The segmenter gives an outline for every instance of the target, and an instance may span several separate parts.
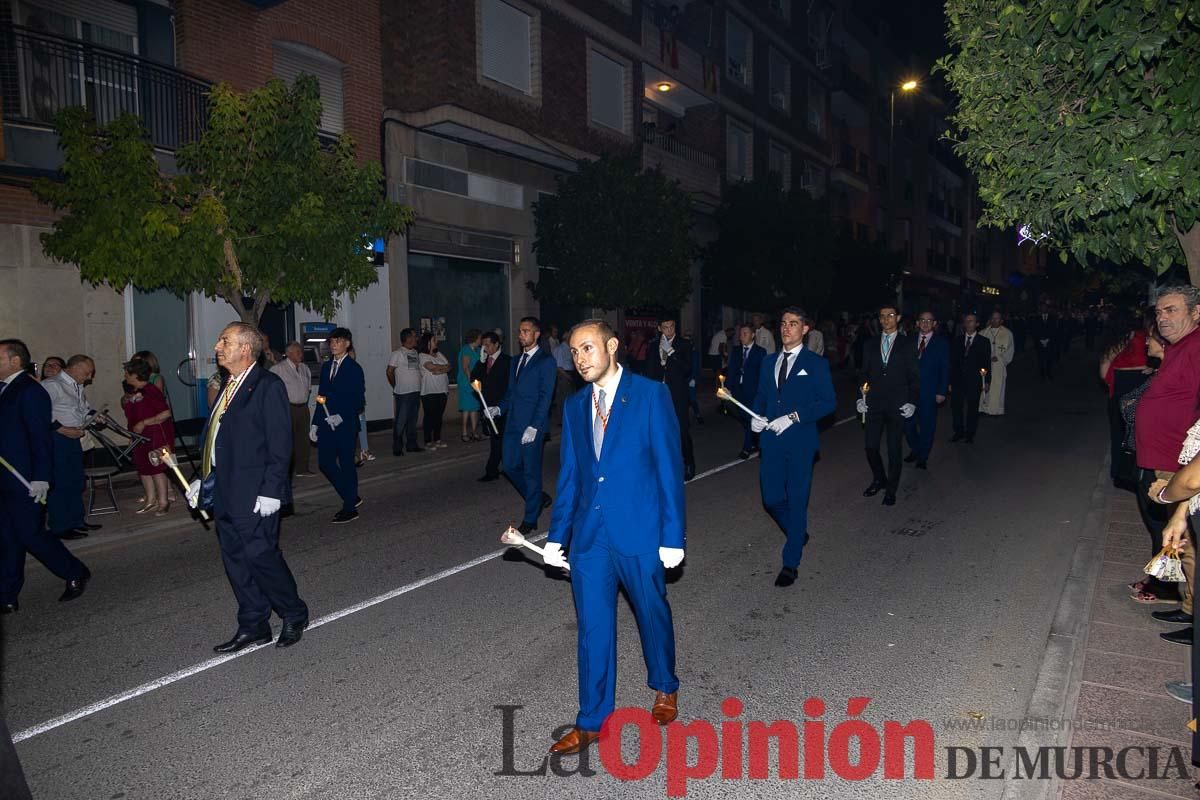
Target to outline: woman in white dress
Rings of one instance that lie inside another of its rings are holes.
[[[997,311],[991,315],[988,327],[981,334],[991,342],[992,361],[990,382],[987,391],[980,395],[980,413],[997,416],[1005,414],[1005,400],[1007,369],[1013,358],[1014,352],[1012,332],[1004,326],[1001,313]]]

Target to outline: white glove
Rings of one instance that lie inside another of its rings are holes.
[[[196,508],[198,504],[198,500],[201,484],[200,480],[193,480],[190,485],[186,493],[186,497],[189,507]]]
[[[318,439],[318,429],[315,424],[310,426],[309,433],[309,438],[311,442],[316,443]]]
[[[502,412],[501,408],[498,406],[491,406],[487,409],[489,414],[493,417],[497,417],[501,416]]]
[[[688,384],[689,388],[695,388],[696,384],[696,383],[694,379],[690,379]]]
[[[544,545],[543,552],[543,560],[546,565],[565,569],[570,568],[563,553],[561,545],[557,543],[548,542]]]
[[[521,437],[521,444],[526,445],[531,443],[535,440],[538,430],[531,426],[526,428]]]
[[[659,547],[659,557],[665,569],[670,569],[678,566],[683,561],[685,553],[684,548],[679,548]]]
[[[38,503],[45,503],[49,488],[49,483],[45,481],[31,481],[29,485],[29,497]]]
[[[856,409],[859,414],[863,414],[867,413],[868,408],[866,398],[859,398],[856,403]]]
[[[334,414],[334,415],[326,417],[326,421],[332,430],[334,429],[343,422],[343,420],[340,414]]]
[[[900,412],[903,418],[907,419],[912,417],[915,412],[915,405],[911,403],[906,403],[900,407]]]
[[[263,517],[267,517],[278,512],[281,506],[281,501],[278,499],[260,496],[258,495],[253,511]]]
[[[758,416],[751,417],[750,426],[753,433],[761,433],[766,428],[768,424],[766,420]]]
[[[767,428],[777,435],[780,435],[788,429],[794,422],[790,416],[781,416],[768,423]]]

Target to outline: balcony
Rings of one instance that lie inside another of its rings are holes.
[[[643,131],[643,141],[642,168],[647,169],[660,169],[667,177],[678,181],[681,188],[702,202],[714,204],[719,200],[721,187],[720,172],[716,158],[681,142],[674,137],[649,128]]]
[[[99,125],[104,126],[123,114],[132,113],[141,118],[155,146],[169,151],[198,138],[206,124],[208,83],[175,69],[127,53],[18,26],[2,26],[0,32],[4,44],[0,51],[0,94],[3,98],[4,122],[49,128],[57,114],[68,107],[83,106],[91,111]]]

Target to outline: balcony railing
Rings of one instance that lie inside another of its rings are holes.
[[[133,55],[69,38],[51,35],[19,26],[1,26],[0,31],[0,92],[3,98],[3,111],[6,122],[49,126],[60,111],[72,106],[82,106],[90,110],[101,127],[127,112],[140,116],[155,146],[172,150],[199,137],[206,125],[208,111],[207,98],[209,84],[180,71]]]
[[[717,161],[714,157],[695,148],[681,142],[671,135],[663,133],[647,127],[643,132],[643,141],[686,161],[710,169],[717,169]]]

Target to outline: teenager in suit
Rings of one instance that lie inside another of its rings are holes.
[[[484,398],[502,399],[507,393],[511,363],[511,357],[501,351],[500,336],[491,330],[482,334],[480,360],[472,370],[471,379],[480,381]],[[502,444],[506,421],[501,415],[492,419],[496,427],[492,429],[492,423],[485,422],[482,426],[489,440],[489,456],[484,475],[477,480],[481,482],[489,482],[499,479],[502,454]]]
[[[308,608],[298,595],[295,580],[279,548],[279,509],[290,500],[288,473],[292,450],[291,424],[286,387],[278,376],[256,364],[262,348],[262,337],[253,326],[238,321],[224,328],[214,348],[218,364],[229,372],[201,437],[203,444],[201,471],[202,480],[193,481],[187,495],[189,505],[213,511],[224,567],[238,603],[238,628],[233,638],[213,648],[218,653],[229,653],[272,641],[270,618],[273,609],[284,621],[276,646],[285,648],[298,642],[309,621]]]
[[[751,325],[743,324],[738,327],[738,342],[729,351],[729,362],[726,377],[726,387],[735,398],[744,405],[752,408],[758,392],[759,380],[764,360],[768,354],[763,348],[755,343],[754,331]],[[743,446],[738,458],[746,459],[759,449],[758,434],[751,430],[750,421],[740,410],[732,409],[742,417],[744,429]]]
[[[679,457],[679,434],[672,400],[666,387],[623,370],[616,358],[619,341],[606,322],[592,319],[575,327],[568,338],[577,370],[588,385],[566,401],[557,495],[544,556],[546,565],[564,567],[568,561],[578,623],[579,710],[575,727],[551,747],[552,754],[579,753],[597,739],[615,704],[617,598],[623,587],[637,619],[650,687],[657,693],[650,713],[662,725],[676,719],[679,681],[675,673],[674,629],[666,594],[664,571],[683,562],[686,526],[683,478]]]
[[[991,346],[989,340],[978,333],[978,317],[971,312],[963,316],[962,334],[955,338],[951,347],[950,396],[953,419],[953,442],[972,443],[976,432],[982,386],[989,380],[991,369]]]
[[[315,410],[310,429],[310,438],[318,444],[318,466],[342,499],[342,508],[333,516],[332,524],[344,524],[358,518],[357,506],[362,502],[358,494],[358,478],[354,454],[359,426],[359,412],[365,405],[365,378],[361,366],[348,354],[352,344],[352,334],[347,328],[339,327],[330,332],[329,343],[332,358],[322,366],[318,393],[325,401],[321,408]]]
[[[43,529],[44,512],[53,470],[51,401],[49,395],[27,370],[32,357],[21,339],[0,340],[0,455],[11,467],[0,466],[0,573],[0,615],[18,611],[18,599],[23,584],[26,553],[31,554],[56,575],[67,582],[59,601],[69,601],[81,596],[91,575],[87,567],[67,549],[59,539]],[[17,471],[26,484],[11,471]]]
[[[543,491],[542,463],[545,438],[549,431],[549,412],[557,377],[557,366],[550,349],[540,345],[541,323],[536,317],[525,317],[519,323],[518,340],[522,348],[520,357],[514,359],[506,393],[498,405],[489,409],[493,417],[503,416],[506,421],[502,447],[502,455],[505,474],[524,500],[523,520],[518,528],[525,535],[536,531],[541,511],[550,505],[552,499]]]
[[[1030,332],[1033,339],[1037,359],[1040,379],[1053,380],[1053,374],[1062,342],[1064,323],[1049,307],[1045,307],[1038,316],[1034,317],[1030,326]]]
[[[692,372],[692,350],[690,341],[677,334],[677,320],[671,316],[665,316],[660,320],[658,340],[650,345],[647,362],[646,376],[667,386],[676,413],[680,436],[685,482],[695,476],[695,464],[692,440],[690,434],[689,399],[688,390]]]
[[[774,583],[784,588],[794,583],[803,548],[807,540],[807,513],[814,465],[818,448],[817,422],[835,410],[836,400],[828,360],[803,346],[812,322],[802,309],[789,306],[781,315],[781,351],[767,357],[762,368],[753,409],[762,419],[754,419],[751,424],[753,431],[760,434],[761,455],[760,480],[763,505],[787,537],[782,552],[782,568]]]
[[[860,413],[866,412],[865,450],[873,476],[872,482],[862,494],[868,498],[885,489],[884,505],[895,505],[902,466],[902,440],[905,420],[913,416],[919,397],[919,371],[915,345],[912,339],[899,334],[900,313],[894,305],[883,305],[879,311],[880,335],[867,342],[864,351],[864,365],[859,382],[869,384],[866,400],[860,399],[857,406]],[[886,472],[880,453],[880,443],[886,433],[889,460]]]
[[[945,401],[948,391],[950,364],[950,347],[946,338],[936,333],[937,322],[931,311],[919,312],[917,323],[916,348],[919,371],[919,397],[916,413],[906,421],[906,434],[911,453],[904,461],[915,462],[918,469],[925,469],[933,445],[939,406]]]

